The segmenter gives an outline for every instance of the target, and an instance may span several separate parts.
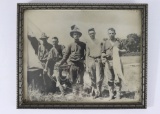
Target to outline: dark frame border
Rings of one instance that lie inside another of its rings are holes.
[[[30,108],[35,109],[35,108],[46,109],[53,108],[57,109],[62,108],[69,109],[73,109],[77,108],[82,109],[92,109],[90,108],[99,109],[136,109],[140,109],[147,108],[147,54],[148,40],[147,36],[148,30],[148,4],[97,4],[99,3],[92,4],[86,3],[88,4],[78,3],[76,4],[72,3],[66,4],[68,3],[18,3],[17,6],[17,108],[20,109]],[[141,10],[142,14],[142,26],[141,24],[142,30],[142,41],[141,45],[142,49],[142,95],[142,101],[139,103],[89,103],[76,103],[70,104],[64,103],[52,104],[46,103],[42,104],[34,103],[35,104],[27,103],[23,97],[23,89],[22,89],[24,85],[23,82],[23,54],[24,47],[23,49],[24,43],[24,11],[27,10],[69,10],[67,9],[72,10],[78,9],[85,10],[89,10],[87,9],[94,10],[121,10],[133,10],[137,9]]]

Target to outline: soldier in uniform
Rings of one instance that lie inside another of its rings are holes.
[[[74,26],[71,26],[71,30],[70,35],[74,40],[74,42],[69,45],[67,49],[65,54],[64,55],[62,60],[59,65],[61,65],[65,62],[66,62],[69,57],[69,64],[71,65],[70,68],[70,80],[72,85],[72,89],[75,96],[76,95],[80,93],[80,97],[82,95],[83,87],[83,83],[84,69],[84,65],[85,55],[86,45],[85,43],[80,41],[79,39],[82,35],[82,34],[79,29],[76,25],[72,25]]]
[[[51,44],[47,42],[47,39],[50,37],[47,37],[45,33],[42,33],[42,35],[40,39],[40,43],[41,42],[38,48],[38,57],[44,69],[44,72],[47,72],[48,66],[46,66],[46,64],[49,52],[52,47],[52,45]]]
[[[102,43],[95,38],[95,35],[96,33],[94,28],[92,28],[88,30],[88,33],[91,39],[91,41],[90,42],[86,44],[86,48],[87,52],[86,57],[86,72],[87,70],[91,79],[91,86],[92,88],[91,95],[93,95],[93,90],[95,93],[94,99],[95,98],[96,98],[100,96],[101,94],[101,89],[103,77],[103,73],[102,69],[103,70],[102,66],[101,55]]]
[[[51,79],[54,78],[56,79],[57,87],[59,87],[60,91],[61,91],[61,95],[64,95],[64,92],[61,84],[60,83],[60,77],[62,73],[62,70],[61,69],[57,69],[57,70],[58,71],[54,72],[56,70],[54,70],[56,66],[55,66],[57,62],[58,62],[62,59],[63,55],[63,51],[65,47],[62,45],[57,44],[59,43],[59,41],[57,37],[53,37],[52,40],[52,44],[53,46],[50,51],[48,55],[47,62],[46,61],[46,66],[48,66],[52,68],[53,69],[48,69],[51,70],[49,76]]]
[[[119,39],[117,38],[115,38],[116,32],[114,28],[109,28],[108,31],[109,39],[106,39],[103,44],[102,49],[102,61],[105,65],[104,72],[108,79],[109,93],[109,98],[112,99],[117,98],[115,99],[120,99],[120,95],[122,83],[120,82],[124,81],[123,72],[123,68],[121,63],[120,54],[121,52],[125,52],[125,50],[121,50],[121,43]]]
[[[48,43],[47,39],[50,37],[47,37],[45,33],[42,33],[40,40],[40,44],[38,48],[38,58],[40,61],[43,68],[43,82],[44,80],[45,92],[47,88],[46,89],[46,85],[49,83],[46,83],[47,79],[47,78],[46,74],[50,74],[53,68],[50,66],[49,66],[46,64],[49,52],[51,50],[52,46],[50,43]]]
[[[46,64],[46,66],[49,66],[53,69],[48,69],[51,70],[49,76],[52,76],[53,74],[54,67],[57,61],[58,63],[62,58],[63,54],[62,54],[64,47],[65,46],[57,44],[59,43],[59,42],[57,37],[53,37],[52,40],[52,47],[50,51],[49,52]]]

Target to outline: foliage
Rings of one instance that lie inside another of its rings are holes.
[[[140,38],[137,34],[133,33],[132,33],[128,35],[127,34],[127,39],[123,39],[121,40],[122,46],[122,48],[127,50],[127,52],[140,52]]]

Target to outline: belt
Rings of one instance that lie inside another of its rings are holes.
[[[97,57],[93,56],[90,56],[89,54],[89,57],[94,59],[101,58],[101,56],[95,56]]]
[[[107,60],[112,60],[114,59],[110,56],[109,56],[105,58],[107,58]]]
[[[82,60],[80,61],[70,61],[70,64],[73,65],[80,65],[84,64],[84,61]]]

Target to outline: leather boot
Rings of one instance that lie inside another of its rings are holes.
[[[59,84],[60,93],[61,91],[61,96],[62,96],[66,95],[64,94],[64,90],[62,86],[60,85]]]
[[[79,85],[79,96],[82,97],[83,97],[83,85]]]
[[[95,90],[95,97],[93,98],[97,98],[100,97],[100,87],[98,85],[97,88]]]
[[[94,91],[94,87],[92,85],[90,95],[92,98]]]
[[[121,90],[119,86],[116,86],[115,90],[116,88],[116,97],[115,95],[116,99],[121,99],[120,95],[121,93],[121,91],[119,90]]]
[[[114,99],[114,87],[113,86],[109,86],[109,100]]]
[[[72,86],[72,91],[74,96],[77,96],[77,86],[75,85]]]

